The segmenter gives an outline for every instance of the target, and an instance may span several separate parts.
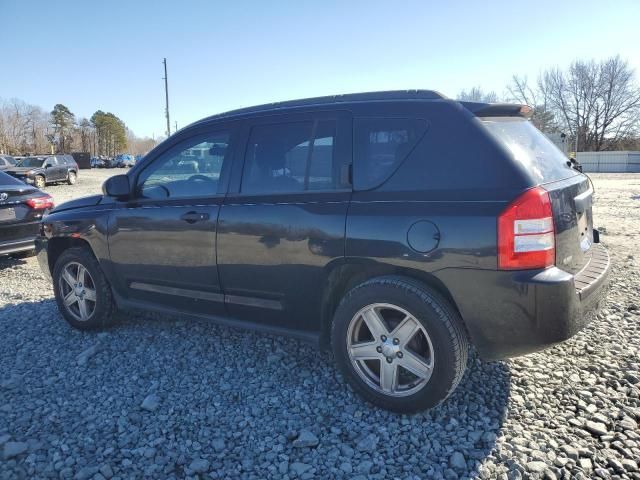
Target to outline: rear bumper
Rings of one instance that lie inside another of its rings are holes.
[[[28,251],[34,249],[34,241],[39,231],[39,221],[32,221],[30,222],[22,222],[3,226],[0,236],[0,255],[4,255]],[[6,240],[1,239],[8,237],[19,237]]]
[[[492,360],[521,355],[541,350],[573,336],[590,322],[605,293],[611,266],[606,249],[599,244],[594,244],[591,249],[589,261],[582,271],[573,275],[556,267],[540,270],[511,272],[470,270],[449,272],[443,271],[439,276],[449,289],[465,322],[472,340],[482,358]]]

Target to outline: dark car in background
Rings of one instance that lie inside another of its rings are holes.
[[[83,329],[103,327],[113,321],[114,310],[131,308],[192,315],[231,325],[284,334],[331,345],[337,363],[353,388],[369,401],[395,411],[407,412],[439,405],[456,388],[465,370],[470,341],[483,359],[497,359],[534,352],[571,337],[588,323],[604,294],[610,267],[608,254],[593,226],[591,184],[529,120],[531,109],[523,105],[458,102],[430,90],[347,95],[288,102],[243,109],[203,119],[169,137],[126,174],[113,176],[103,185],[103,193],[58,206],[42,223],[42,234],[36,241],[39,261],[45,273],[51,275],[59,311],[72,326]]]
[[[65,182],[71,185],[76,184],[78,173],[78,166],[71,155],[48,155],[44,156],[37,156],[23,157],[17,161],[15,166],[5,170],[5,172],[21,180],[26,183],[31,184],[39,188],[44,188],[46,184],[60,182]]]
[[[39,223],[45,213],[54,207],[52,197],[32,186],[27,185],[15,178],[0,171],[0,255],[17,253],[34,249],[34,239],[39,231]]]
[[[5,170],[13,167],[16,163],[16,159],[10,155],[0,154],[0,170]]]

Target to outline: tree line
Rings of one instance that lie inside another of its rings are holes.
[[[124,122],[111,112],[96,111],[90,118],[77,118],[64,104],[56,104],[49,113],[41,108],[18,99],[4,100],[0,99],[0,153],[19,155],[52,153],[89,152],[92,156],[99,155],[114,156],[120,153],[144,154],[156,145],[156,141],[149,138],[140,138],[127,128]]]
[[[545,133],[563,133],[569,137],[570,145],[575,146],[577,136],[578,151],[625,150],[640,150],[640,86],[633,70],[627,61],[617,56],[598,61],[594,60],[576,60],[565,68],[555,67],[543,70],[533,82],[525,76],[513,75],[502,96],[493,91],[485,92],[479,86],[467,91],[462,91],[458,96],[460,100],[494,102],[500,101],[522,103],[534,107],[532,122]]]

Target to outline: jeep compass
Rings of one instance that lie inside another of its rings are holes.
[[[43,219],[36,245],[41,266],[52,278],[57,303],[63,317],[75,328],[89,329],[109,326],[117,309],[141,309],[207,318],[223,324],[288,335],[331,346],[337,365],[356,391],[372,403],[402,413],[436,406],[451,394],[463,376],[471,343],[483,359],[498,359],[534,352],[569,338],[587,324],[604,293],[610,260],[593,226],[591,182],[530,122],[531,108],[522,105],[458,102],[429,90],[342,95],[264,105],[211,116],[190,125],[165,140],[124,175],[112,176],[103,185],[103,194],[64,203]]]

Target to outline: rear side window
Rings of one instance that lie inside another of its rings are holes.
[[[258,194],[293,193],[311,190],[328,190],[336,188],[337,179],[335,147],[336,123],[332,120],[322,120],[263,125],[252,128],[246,154],[241,190],[243,193]]]
[[[487,117],[481,119],[483,124],[494,138],[508,149],[516,161],[520,163],[537,183],[545,183],[563,179],[580,173],[567,165],[568,158],[543,134],[528,120],[516,117]]]
[[[389,178],[398,166],[410,153],[424,134],[427,128],[427,124],[424,120],[401,118],[361,118],[354,121],[354,147],[355,151],[354,174],[354,189],[359,190],[364,190],[376,188]]]

